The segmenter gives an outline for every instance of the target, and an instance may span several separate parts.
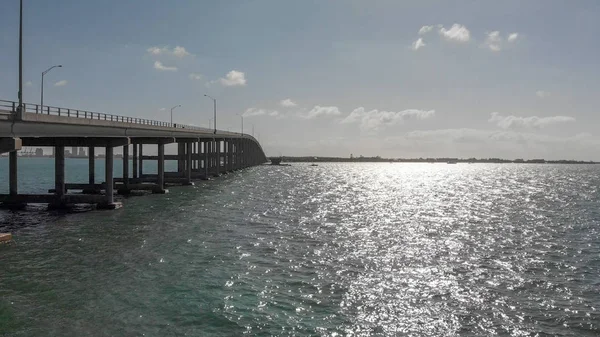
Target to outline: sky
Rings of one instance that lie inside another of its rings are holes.
[[[218,99],[217,128],[240,132],[243,117],[244,133],[255,133],[268,156],[377,156],[397,158],[436,157],[483,157],[600,160],[600,138],[597,99],[600,87],[599,0],[516,0],[492,1],[308,0],[304,1],[260,0],[202,1],[122,0],[86,1],[74,0],[24,0],[24,102],[40,103],[41,72],[53,65],[63,64],[45,75],[44,104],[48,105],[169,121],[171,106],[182,105],[174,110],[174,122],[207,127],[212,117],[212,103],[204,94]],[[0,12],[0,99],[17,100],[18,76],[18,0],[4,0]]]

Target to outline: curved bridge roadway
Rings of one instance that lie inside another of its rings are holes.
[[[22,208],[28,203],[47,203],[52,208],[61,208],[80,203],[97,204],[98,208],[115,209],[121,205],[114,202],[114,190],[126,195],[134,190],[150,190],[154,193],[166,193],[165,183],[191,185],[193,179],[202,179],[264,163],[267,159],[258,141],[250,135],[130,117],[72,109],[24,104],[22,112],[18,113],[18,102],[0,100],[0,153],[9,153],[9,194],[0,194],[1,207]],[[23,146],[36,146],[53,147],[55,163],[55,187],[44,194],[19,194],[17,186],[18,178],[18,152]],[[88,184],[66,184],[65,179],[65,147],[88,147],[89,179]],[[98,146],[105,149],[105,182],[97,184],[94,170],[95,150]],[[123,147],[123,178],[113,178],[114,147]],[[142,163],[148,160],[156,160],[158,164],[158,174],[144,174]],[[165,160],[178,160],[177,172],[165,172]],[[158,156],[143,155],[144,145],[157,145]],[[165,155],[165,144],[177,143],[177,155]],[[84,194],[68,194],[67,190],[81,190]],[[133,165],[130,172],[130,159]]]

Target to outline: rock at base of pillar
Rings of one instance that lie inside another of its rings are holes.
[[[213,173],[212,176],[215,177],[219,177],[222,175],[219,173]]]
[[[111,203],[101,203],[97,204],[96,209],[103,210],[113,210],[122,208],[123,206],[121,202],[113,202]]]
[[[129,195],[131,194],[131,190],[127,188],[120,188],[117,190],[117,194],[120,195]]]
[[[164,189],[157,187],[152,189],[152,194],[165,194],[169,193],[169,191],[168,189]]]
[[[48,206],[48,210],[51,211],[68,211],[73,209],[74,208],[74,204],[71,204],[63,202],[57,201],[58,202],[49,203]]]
[[[11,243],[13,238],[11,233],[0,233],[0,244],[6,244]]]
[[[0,203],[0,209],[13,210],[11,211],[23,210],[26,208],[27,204],[28,203],[14,202],[2,202],[4,203]]]

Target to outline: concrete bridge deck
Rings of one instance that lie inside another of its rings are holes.
[[[20,110],[17,102],[0,100],[0,153],[9,153],[9,194],[0,195],[0,203],[6,207],[21,208],[28,203],[47,203],[54,208],[67,207],[72,204],[81,203],[97,204],[101,208],[113,209],[121,206],[114,203],[113,194],[116,187],[120,193],[127,194],[133,190],[150,190],[154,193],[166,193],[165,183],[191,185],[193,179],[202,179],[264,163],[267,159],[258,141],[250,135],[152,120],[72,109],[24,104]],[[53,147],[55,163],[55,185],[50,194],[23,195],[18,193],[18,152],[23,146]],[[65,147],[88,147],[89,184],[68,184],[65,180]],[[105,181],[97,184],[94,170],[95,150],[98,146],[105,149]],[[113,178],[114,147],[123,147],[123,178]],[[143,173],[143,161],[157,160],[158,172],[154,176]],[[165,160],[178,160],[177,173],[165,172],[164,165]],[[156,145],[159,153],[155,156],[143,155],[144,145]],[[177,154],[165,156],[164,145],[177,142]],[[68,189],[78,189],[95,195],[67,194]],[[132,158],[133,168],[128,167]]]

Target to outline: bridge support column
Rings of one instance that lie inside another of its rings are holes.
[[[18,155],[17,151],[10,151],[9,154],[9,196],[16,196],[18,193]]]
[[[130,194],[129,181],[129,145],[124,145],[123,148],[122,166],[123,170],[122,179],[123,177],[123,183],[122,187],[118,189],[118,194],[125,195]]]
[[[183,174],[185,170],[185,157],[186,143],[177,143],[178,150],[177,151],[177,172],[181,173]]]
[[[132,158],[132,178],[135,180],[133,181],[137,180],[138,176],[138,144],[132,144],[133,153]]]
[[[193,185],[192,178],[192,158],[193,142],[187,142],[186,144],[185,142],[186,154],[185,168],[186,180],[184,184],[185,185]]]
[[[14,198],[18,197],[18,157],[17,150],[9,152],[9,198]],[[27,203],[9,199],[0,204],[0,207],[12,210],[20,210],[26,208],[26,204]]]
[[[100,194],[101,192],[99,189],[95,188],[95,147],[89,145],[88,150],[88,181],[89,187],[85,189],[83,189],[82,193],[85,194]]]
[[[221,170],[221,140],[215,140],[215,165],[215,176],[220,176]]]
[[[139,172],[138,177],[141,178],[142,178],[143,174],[143,145],[141,142],[139,145],[139,155],[138,160]]]
[[[203,148],[203,165],[204,175],[204,179],[208,179],[209,175],[209,145],[208,147],[209,142],[205,140],[203,142],[202,140]]]
[[[105,195],[104,202],[98,204],[97,207],[99,209],[116,209],[122,207],[121,203],[114,202],[114,150],[111,144],[105,147]]]
[[[239,138],[236,142],[236,169],[239,170],[242,168],[241,163],[241,144],[242,140],[240,139]]]
[[[164,194],[168,192],[165,188],[165,181],[164,177],[165,171],[165,154],[164,150],[165,144],[159,141],[158,148],[158,155],[157,164],[158,168],[157,173],[157,186],[151,191],[155,194]]]
[[[231,173],[234,169],[233,164],[233,140],[231,139],[227,141],[228,151],[228,169]]]
[[[66,193],[65,184],[65,145],[55,145],[55,186],[54,190],[55,200],[51,203],[48,204],[48,209],[52,210],[57,209],[64,209],[68,207],[64,201],[64,197]]]

